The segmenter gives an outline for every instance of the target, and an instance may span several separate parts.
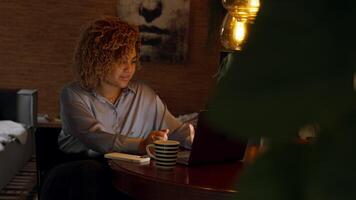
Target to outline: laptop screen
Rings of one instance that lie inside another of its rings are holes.
[[[219,128],[213,125],[213,124],[207,117],[208,111],[203,111],[199,113],[197,126],[193,143],[188,162],[187,165],[194,165],[212,163],[230,162],[233,161],[242,160],[244,155],[247,144],[247,139],[240,137],[229,137],[233,134],[229,134],[223,131]]]

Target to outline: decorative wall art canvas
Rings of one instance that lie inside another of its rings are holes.
[[[117,0],[117,15],[123,20],[138,26],[140,31],[141,44],[142,44],[140,51],[142,62],[162,62],[179,63],[185,61],[187,55],[188,45],[189,14],[190,0]]]

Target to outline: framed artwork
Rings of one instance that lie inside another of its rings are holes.
[[[185,61],[187,56],[188,46],[189,14],[190,4],[190,0],[117,0],[117,15],[123,20],[129,23],[137,25],[140,31],[141,46],[140,53],[142,62],[166,62],[177,63]]]

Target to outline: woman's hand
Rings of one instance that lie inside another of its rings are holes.
[[[168,140],[168,137],[169,129],[163,129],[165,130],[154,131],[153,130],[145,140],[147,140],[147,144],[150,144],[157,140]]]
[[[147,145],[152,143],[157,140],[168,140],[168,137],[169,129],[165,129],[163,130],[159,130],[150,132],[150,133],[147,138],[144,139],[141,143],[139,148],[139,152],[145,154],[146,152],[146,147]]]

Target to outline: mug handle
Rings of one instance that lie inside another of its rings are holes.
[[[146,147],[146,151],[149,157],[150,157],[154,159],[156,159],[155,155],[151,153],[150,148],[150,147],[154,147],[154,144],[148,144]]]

